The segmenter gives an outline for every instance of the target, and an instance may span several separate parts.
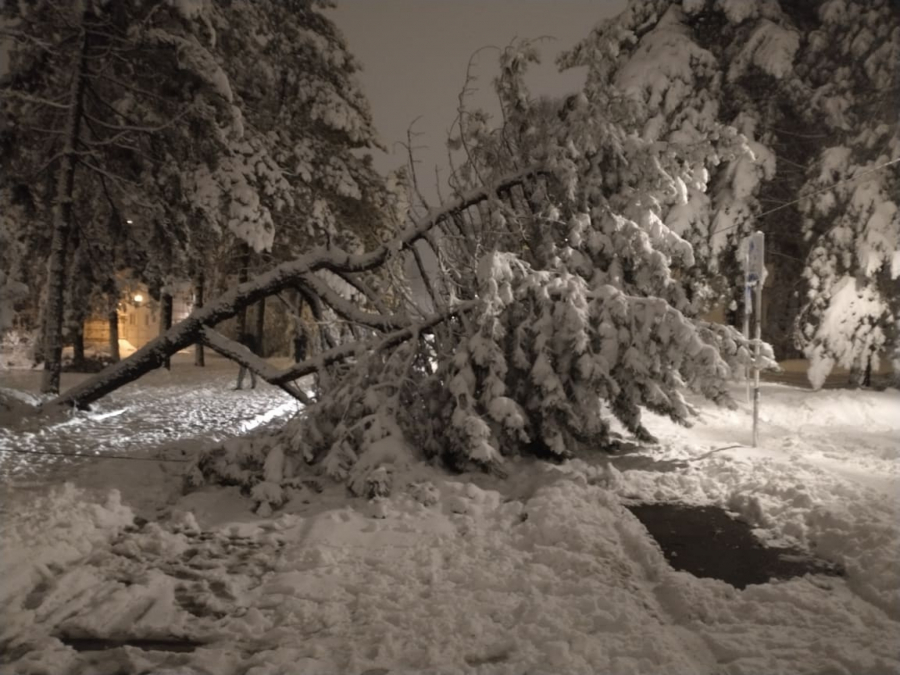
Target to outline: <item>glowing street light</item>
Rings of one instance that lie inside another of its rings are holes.
[[[133,298],[135,305],[139,307],[143,301],[143,297],[140,293],[133,295]]]

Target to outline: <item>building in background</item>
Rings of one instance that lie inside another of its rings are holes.
[[[160,303],[152,299],[146,287],[142,285],[136,285],[123,294],[118,305],[118,330],[120,345],[120,352],[125,355],[141,347],[160,334]],[[84,339],[86,347],[92,347],[100,351],[107,351],[110,337],[109,319],[95,314],[84,323]],[[192,285],[188,282],[181,282],[172,285],[173,295],[173,324],[187,317],[193,309],[194,301]]]

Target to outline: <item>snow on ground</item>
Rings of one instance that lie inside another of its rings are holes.
[[[898,503],[900,392],[804,391],[781,385],[764,386],[760,448],[722,448],[750,442],[748,406],[730,412],[701,403],[701,420],[689,430],[652,416],[648,425],[663,441],[660,450],[634,447],[611,458],[593,454],[558,466],[524,460],[511,463],[507,480],[483,475],[452,476],[415,462],[402,468],[405,487],[389,498],[370,502],[348,498],[342,486],[311,484],[271,518],[256,517],[234,488],[206,488],[181,496],[161,484],[173,476],[149,473],[142,487],[125,477],[128,488],[99,495],[100,477],[112,488],[120,487],[116,467],[144,463],[107,460],[72,472],[76,484],[91,472],[90,489],[32,490],[2,524],[3,573],[0,597],[6,608],[0,633],[7,673],[195,673],[257,675],[284,673],[655,673],[745,675],[765,673],[841,675],[900,673],[900,603]],[[728,505],[753,521],[768,539],[800,541],[848,568],[847,579],[812,576],[736,589],[726,583],[672,570],[641,523],[623,505],[630,500],[670,500]],[[120,640],[123,646],[105,651],[76,651],[77,638]],[[163,508],[155,520],[130,522],[134,503],[144,508],[155,499]],[[90,446],[101,425],[81,424],[71,447]],[[155,453],[166,439],[148,436],[143,452]],[[171,396],[166,393],[157,415],[172,415]],[[245,415],[243,398],[231,398],[234,414]],[[207,398],[227,398],[219,388]]]
[[[195,368],[192,355],[180,354],[174,357],[171,371],[160,369],[98,401],[89,412],[80,412],[67,419],[57,420],[48,426],[40,422],[0,426],[0,447],[13,447],[18,451],[79,452],[95,455],[130,454],[151,449],[158,453],[173,445],[180,448],[211,445],[233,436],[247,432],[275,418],[296,411],[297,405],[292,398],[279,389],[262,382],[253,390],[248,389],[233,391],[236,381],[237,366],[222,357],[207,355],[207,367]],[[68,459],[0,453],[0,481],[8,484],[12,478],[19,486],[30,477],[39,481],[56,480],[75,466],[97,466],[96,460]],[[41,370],[6,370],[0,372],[0,387],[33,393],[39,391]],[[64,373],[61,378],[63,391],[90,376],[84,374]]]

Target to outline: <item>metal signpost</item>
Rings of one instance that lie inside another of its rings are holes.
[[[754,318],[753,411],[752,444],[755,448],[758,444],[759,385],[759,365],[761,353],[761,332],[762,292],[765,274],[764,257],[764,234],[759,231],[750,236],[747,249],[744,332],[746,337],[749,331],[749,316],[752,311]],[[751,303],[754,298],[756,303]],[[754,309],[751,304],[756,304]]]

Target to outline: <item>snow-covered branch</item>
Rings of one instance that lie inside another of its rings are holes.
[[[202,343],[218,353],[242,365],[258,375],[264,380],[278,387],[305,405],[311,405],[312,401],[301,389],[289,380],[279,379],[283,372],[256,355],[245,346],[224,336],[220,333],[210,328],[203,328],[200,333]]]
[[[478,302],[473,300],[462,303],[445,312],[434,315],[407,327],[378,337],[362,343],[356,342],[343,345],[326,351],[314,357],[303,361],[283,371],[270,380],[273,384],[292,381],[301,377],[320,371],[326,366],[367,353],[373,353],[393,347],[435,327],[442,322],[476,307]]]
[[[341,272],[332,272],[339,278],[358,292],[369,302],[374,306],[376,310],[382,314],[388,314],[390,311],[375,291],[358,275],[348,274]]]
[[[386,314],[375,314],[363,311],[353,302],[344,298],[339,293],[329,286],[325,280],[315,275],[304,275],[301,283],[318,295],[321,300],[340,316],[349,321],[362,325],[382,330],[397,329],[407,324],[408,320],[402,316]]]
[[[318,248],[292,261],[280,265],[266,273],[233,288],[208,304],[196,310],[165,333],[152,340],[128,358],[107,368],[97,375],[77,385],[51,401],[52,406],[85,406],[162,365],[166,358],[198,341],[204,327],[215,326],[264,298],[299,285],[306,285],[314,272],[325,269],[340,273],[354,273],[372,270],[383,264],[392,254],[409,248],[451,214],[488,198],[499,190],[516,184],[526,177],[541,172],[539,166],[505,177],[488,187],[473,189],[447,205],[429,211],[423,219],[392,240],[368,253],[354,255],[336,248],[328,249]],[[417,328],[403,328],[392,335],[394,340],[407,340]],[[380,324],[387,328],[398,325],[391,319]],[[366,320],[376,315],[361,313]],[[427,325],[434,325],[443,320],[439,318]],[[308,288],[320,300],[315,288]],[[353,353],[353,349],[348,349],[347,354]],[[451,310],[454,315],[460,310]]]

